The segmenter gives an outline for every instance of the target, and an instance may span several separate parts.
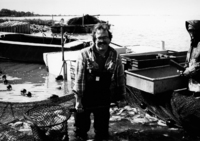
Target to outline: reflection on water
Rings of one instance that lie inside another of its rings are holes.
[[[46,71],[45,67],[37,64],[27,64],[8,62],[3,62],[5,63],[1,63],[0,69],[4,71],[3,72],[7,77],[7,79],[12,88],[11,90],[6,89],[8,85],[3,84],[2,75],[0,77],[0,101],[17,102],[30,102],[44,100],[48,98],[53,94],[55,94],[59,96],[63,96],[67,94],[71,93],[72,82],[58,81],[55,80],[55,75],[50,74]],[[32,92],[32,97],[29,97],[21,95],[21,90],[26,88],[27,92]]]

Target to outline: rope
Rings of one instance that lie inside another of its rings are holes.
[[[2,114],[1,113],[0,120],[2,118],[4,114],[6,109],[8,106],[8,105],[7,103],[3,109]],[[0,121],[0,123],[1,123],[1,122]]]
[[[170,120],[170,119],[175,121],[178,125],[181,125],[179,119],[177,119],[173,112],[170,100],[171,100],[170,92],[164,93],[160,96],[151,95],[147,93],[141,91],[137,89],[132,87],[126,86],[127,94],[127,99],[128,103],[132,106],[136,106],[145,111],[148,111],[152,113],[158,117],[158,118],[163,120],[165,121]],[[147,105],[142,107],[141,107],[142,105]]]
[[[61,43],[61,45],[63,44],[63,48],[64,50],[64,45],[66,42],[66,40],[68,40],[68,42],[71,42],[72,39],[69,37],[70,35],[66,33],[68,32],[66,32],[62,35],[61,33],[61,36],[63,36],[65,35],[65,39],[63,43]],[[63,62],[63,63],[60,70],[59,75],[61,75],[62,70],[64,67],[65,62]],[[61,46],[61,51],[62,51],[62,47]],[[69,62],[71,63],[71,61]],[[62,38],[63,37],[61,37],[61,38]],[[63,53],[63,55],[64,55],[64,54]],[[70,64],[70,65],[71,65],[72,64]],[[66,39],[66,38],[67,38],[67,39]]]

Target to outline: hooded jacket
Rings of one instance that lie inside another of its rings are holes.
[[[190,21],[186,21],[186,29],[190,35],[191,39],[191,43],[190,48],[187,54],[186,63],[186,69],[187,73],[186,73],[189,79],[189,90],[197,92],[200,92],[200,20],[192,20]]]

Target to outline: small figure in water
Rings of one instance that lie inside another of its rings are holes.
[[[30,92],[28,92],[27,95],[27,97],[32,97],[32,93]]]
[[[25,96],[27,91],[26,89],[22,89],[21,91],[21,95]]]

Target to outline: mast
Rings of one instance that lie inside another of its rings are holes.
[[[84,15],[83,13],[82,22],[82,26],[84,26]]]
[[[63,20],[62,18],[60,22],[61,28],[61,40],[62,50],[62,54],[63,68],[63,75],[65,82],[67,79],[67,75],[66,74],[67,70],[67,66],[64,56],[64,47],[63,34],[64,18]]]

